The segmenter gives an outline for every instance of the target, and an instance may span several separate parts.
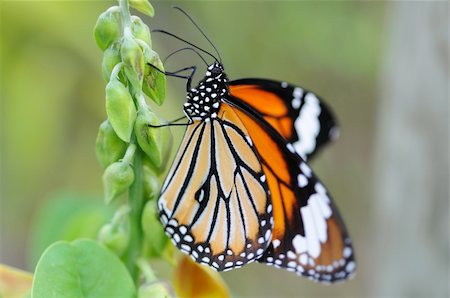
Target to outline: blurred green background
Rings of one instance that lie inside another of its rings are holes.
[[[257,264],[222,274],[234,295],[242,297],[381,297],[432,297],[448,296],[448,115],[448,66],[444,66],[444,85],[439,85],[439,96],[431,105],[444,113],[440,123],[417,122],[417,128],[447,144],[436,151],[442,162],[435,163],[423,174],[431,180],[423,188],[438,187],[441,191],[424,197],[435,208],[424,224],[428,228],[439,225],[439,229],[419,229],[412,233],[411,244],[429,238],[430,243],[401,247],[403,232],[395,224],[408,220],[412,230],[422,217],[408,217],[409,203],[388,211],[379,202],[381,180],[383,140],[393,138],[406,144],[408,138],[399,131],[386,138],[383,112],[390,109],[388,95],[392,94],[389,76],[391,66],[395,65],[395,41],[405,32],[405,44],[408,51],[421,42],[407,42],[429,37],[430,32],[445,32],[429,38],[441,42],[438,58],[448,63],[448,16],[438,13],[448,9],[448,2],[394,4],[386,2],[329,1],[243,1],[187,1],[183,2],[154,2],[156,18],[141,17],[153,29],[164,29],[190,40],[202,47],[210,49],[207,43],[185,17],[170,8],[170,4],[178,4],[188,10],[219,48],[229,78],[260,77],[277,79],[295,83],[314,91],[324,98],[334,110],[341,125],[341,139],[322,152],[311,164],[334,196],[354,242],[359,272],[353,281],[331,287],[313,283],[288,272]],[[94,145],[98,127],[105,118],[104,99],[104,82],[100,68],[102,54],[95,44],[92,31],[98,15],[115,2],[108,1],[2,1],[0,5],[1,61],[1,157],[0,262],[32,271],[35,260],[45,246],[45,239],[55,239],[61,234],[78,235],[79,231],[94,236],[96,232],[89,229],[108,219],[110,211],[102,207],[101,168],[95,160]],[[186,82],[169,77],[167,102],[158,111],[169,120],[181,116]],[[155,50],[163,57],[184,44],[156,33],[152,37]],[[202,66],[201,60],[190,52],[176,55],[165,66],[168,71],[192,65]],[[440,21],[427,32],[413,16],[409,23],[401,23],[409,17],[397,18],[397,14],[415,16],[428,13]],[[84,227],[73,226],[66,214],[78,208],[84,209],[77,214],[85,219]],[[53,230],[37,226],[37,217],[40,212],[48,212],[40,216],[50,222],[62,222]],[[438,74],[403,65],[405,72],[425,76]],[[175,141],[179,143],[183,128],[174,128]],[[409,265],[418,272],[413,278],[407,279]],[[406,81],[398,90],[415,88],[410,81]],[[409,201],[405,191],[405,198],[400,194],[397,205]],[[439,126],[445,135],[433,133],[434,125]],[[400,280],[386,281],[389,272]],[[421,267],[417,260],[426,261],[429,267]],[[386,229],[389,218],[394,218],[394,224]],[[406,262],[396,264],[391,261],[403,258]],[[434,59],[432,53],[419,59]],[[431,158],[424,150],[423,160]],[[402,105],[391,108],[402,112]]]

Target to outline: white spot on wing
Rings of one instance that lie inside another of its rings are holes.
[[[299,174],[298,177],[298,186],[301,188],[305,187],[308,183],[308,179],[303,174]]]
[[[353,250],[349,247],[345,247],[343,251],[343,255],[346,259],[347,258],[351,255],[352,251]]]
[[[297,235],[293,238],[292,243],[294,248],[297,254],[300,254],[306,252],[307,248],[306,238],[300,235]]]
[[[295,149],[293,145],[290,143],[289,142],[286,146],[288,150],[292,153],[295,153]]]
[[[281,244],[281,241],[278,239],[276,239],[272,241],[273,247],[276,248]]]
[[[318,238],[321,243],[324,243],[327,239],[327,230],[326,219],[324,215],[322,213],[320,203],[321,198],[319,194],[314,194],[309,198],[308,203],[308,207],[310,208],[311,212],[313,215],[315,226]]]
[[[348,263],[346,267],[346,271],[349,273],[352,273],[354,271],[355,267],[356,267],[354,262],[352,261]]]
[[[300,107],[301,103],[301,99],[299,98],[293,98],[291,104],[294,109],[298,109]]]
[[[337,140],[335,139],[339,138],[340,134],[340,130],[339,128],[335,126],[336,127],[331,128],[329,132],[329,138],[332,140]]]
[[[252,146],[253,146],[253,142],[251,138],[247,135],[245,135],[245,137],[248,143]]]
[[[320,131],[320,126],[319,117],[321,110],[319,101],[315,95],[311,93],[307,93],[305,97],[305,101],[299,115],[294,124],[297,133],[299,137],[299,141],[295,142],[294,145],[298,153],[301,154],[306,155],[314,151],[316,144],[316,139]]]
[[[312,172],[311,168],[305,163],[303,161],[300,165],[300,168],[303,173],[308,177],[311,177],[312,173]]]
[[[301,208],[301,213],[303,221],[306,238],[308,253],[311,257],[316,258],[320,255],[320,244],[315,226],[314,217],[313,213],[309,206],[306,206]]]

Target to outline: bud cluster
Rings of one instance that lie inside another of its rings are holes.
[[[96,155],[99,162],[104,169],[103,179],[105,203],[109,204],[128,192],[128,205],[119,209],[113,219],[100,230],[99,237],[101,242],[126,260],[128,255],[161,256],[166,245],[167,239],[157,218],[155,202],[160,190],[158,175],[164,171],[170,151],[172,136],[166,122],[160,118],[147,103],[147,98],[160,106],[165,99],[166,81],[163,65],[157,53],[152,50],[152,45],[150,29],[139,16],[130,16],[129,5],[146,15],[153,16],[154,12],[153,8],[147,0],[119,0],[120,5],[111,7],[100,15],[94,29],[94,37],[99,48],[103,51],[102,70],[103,77],[107,82],[105,90],[105,102],[107,118],[100,126],[96,142]],[[140,236],[144,239],[132,239]]]
[[[151,170],[143,172],[148,176],[154,176],[162,172],[165,166],[171,144],[171,135],[168,127],[153,127],[163,125],[164,121],[157,116],[146,102],[147,97],[160,106],[164,102],[166,84],[163,65],[157,53],[152,50],[151,34],[149,28],[140,17],[129,15],[127,0],[125,14],[122,6],[113,6],[100,15],[94,30],[94,35],[98,46],[104,53],[102,64],[102,72],[107,83],[105,91],[106,97],[106,110],[108,118],[100,126],[96,144],[96,155],[101,165],[106,168],[104,176],[105,194],[105,199],[108,203],[126,191],[133,182],[133,152],[126,160],[124,157],[130,146],[137,146],[136,150],[143,150],[145,163],[150,165]],[[153,16],[154,11],[149,1],[129,1],[129,5],[148,15]],[[154,180],[154,177],[149,177],[143,180]]]

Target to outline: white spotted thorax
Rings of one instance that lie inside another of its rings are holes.
[[[187,101],[184,105],[184,111],[189,118],[193,120],[203,120],[208,121],[212,118],[216,118],[220,107],[220,102],[222,98],[228,91],[228,79],[221,64],[216,61],[208,67],[204,78],[199,83],[197,87],[190,90],[187,94]]]

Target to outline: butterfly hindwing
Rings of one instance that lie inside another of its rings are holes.
[[[207,264],[219,271],[233,269],[260,258],[270,243],[273,221],[267,183],[256,151],[245,128],[232,109],[223,104],[216,118],[206,121],[196,121],[188,127],[176,158],[164,184],[158,203],[160,217],[166,232],[178,248],[187,253],[197,262]]]
[[[228,101],[235,106],[236,112],[244,124],[257,149],[269,186],[273,208],[274,225],[271,244],[265,254],[259,261],[289,270],[317,281],[328,282],[333,282],[346,279],[354,272],[355,267],[352,245],[337,209],[328,193],[307,164],[295,151],[291,143],[287,142],[262,116],[249,105],[231,96]]]
[[[305,159],[309,158],[315,154],[322,146],[338,137],[339,130],[334,117],[330,110],[323,101],[317,95],[303,88],[282,82],[264,79],[243,79],[230,82],[230,92],[232,96],[238,98],[250,106],[255,110],[290,143],[292,143],[297,152]]]

